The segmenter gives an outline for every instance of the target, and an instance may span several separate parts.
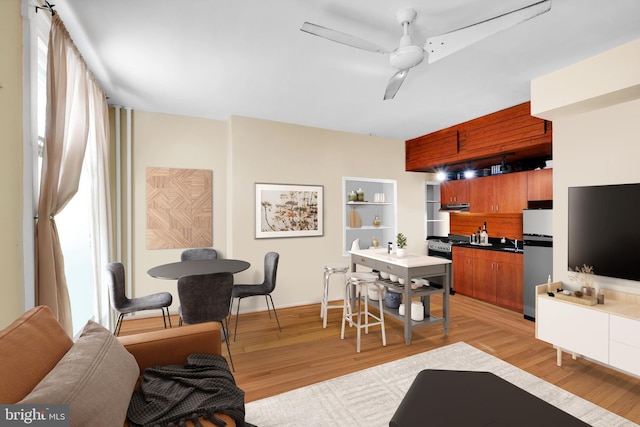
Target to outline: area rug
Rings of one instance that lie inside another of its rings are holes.
[[[491,372],[594,427],[606,427],[639,426],[634,423],[536,377],[512,365],[464,343],[460,342],[396,361],[388,363],[246,404],[246,421],[259,427],[328,426],[350,426],[377,427],[388,426],[389,422],[417,374],[424,369],[441,369]]]

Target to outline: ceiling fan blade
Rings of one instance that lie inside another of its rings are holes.
[[[468,46],[500,31],[507,29],[546,12],[551,9],[551,0],[544,0],[537,3],[522,8],[463,28],[446,33],[441,35],[428,38],[425,45],[425,50],[428,54],[428,63],[432,63]]]
[[[307,22],[305,22],[302,26],[300,30],[326,39],[352,47],[365,50],[376,53],[381,53],[385,54],[390,52],[389,51],[373,43],[344,33]]]
[[[387,85],[384,96],[384,100],[393,99],[403,83],[410,69],[403,69],[405,70],[400,70],[393,75],[390,79]]]

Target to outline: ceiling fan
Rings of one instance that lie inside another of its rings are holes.
[[[384,100],[393,99],[404,81],[410,69],[419,64],[427,57],[428,63],[432,63],[502,30],[507,29],[546,12],[551,9],[551,0],[543,0],[525,7],[440,35],[427,38],[424,47],[413,43],[409,30],[410,25],[415,19],[418,13],[413,9],[401,9],[396,16],[397,21],[403,28],[403,33],[398,47],[394,50],[390,51],[366,40],[344,33],[307,22],[302,25],[301,31],[349,46],[377,53],[388,54],[391,66],[399,70],[390,78],[385,91]]]

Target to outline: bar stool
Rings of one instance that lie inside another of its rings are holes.
[[[343,305],[328,305],[328,292],[329,288],[330,278],[332,274],[341,274],[343,278],[343,285],[347,283],[347,274],[349,267],[347,266],[336,264],[328,264],[324,266],[324,286],[322,299],[321,304],[321,308],[320,317],[323,318],[323,328],[326,328],[327,324],[327,312],[329,308],[343,308]]]
[[[370,326],[380,325],[382,332],[382,340],[383,346],[386,346],[386,339],[384,322],[383,293],[384,286],[377,282],[378,276],[372,273],[347,273],[348,282],[345,288],[345,296],[343,306],[343,313],[341,333],[341,339],[344,339],[345,323],[357,328],[357,343],[356,348],[358,353],[360,352],[361,330],[364,327],[366,335]],[[368,297],[369,288],[378,291],[379,317],[369,312]],[[355,303],[357,304],[357,311],[355,314],[351,305],[351,293],[352,289],[356,291]],[[362,311],[362,301],[364,298],[364,311]],[[369,318],[373,318],[374,322],[369,322]],[[362,324],[362,318],[364,315],[364,324]],[[358,317],[354,321],[354,315]]]

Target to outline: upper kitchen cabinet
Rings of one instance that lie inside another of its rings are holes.
[[[470,205],[470,211],[478,213],[521,213],[527,206],[527,173],[512,173],[487,177],[472,179],[469,181]]]
[[[451,127],[406,142],[405,144],[406,166],[406,171],[420,171],[427,159],[435,160],[452,158],[459,154],[459,136],[458,131],[455,127]]]
[[[449,204],[470,203],[470,189],[469,180],[454,180],[452,181],[445,181],[440,184],[440,200],[442,204]]]
[[[528,178],[528,185],[527,190],[528,196],[528,200],[532,201],[553,200],[553,186],[552,169],[535,170],[527,172]]]
[[[444,166],[466,164],[475,170],[489,167],[500,162],[500,157],[504,156],[508,162],[532,158],[551,158],[552,148],[552,131],[551,122],[530,116],[530,102],[522,104],[410,140],[405,142],[406,171],[433,172]]]

